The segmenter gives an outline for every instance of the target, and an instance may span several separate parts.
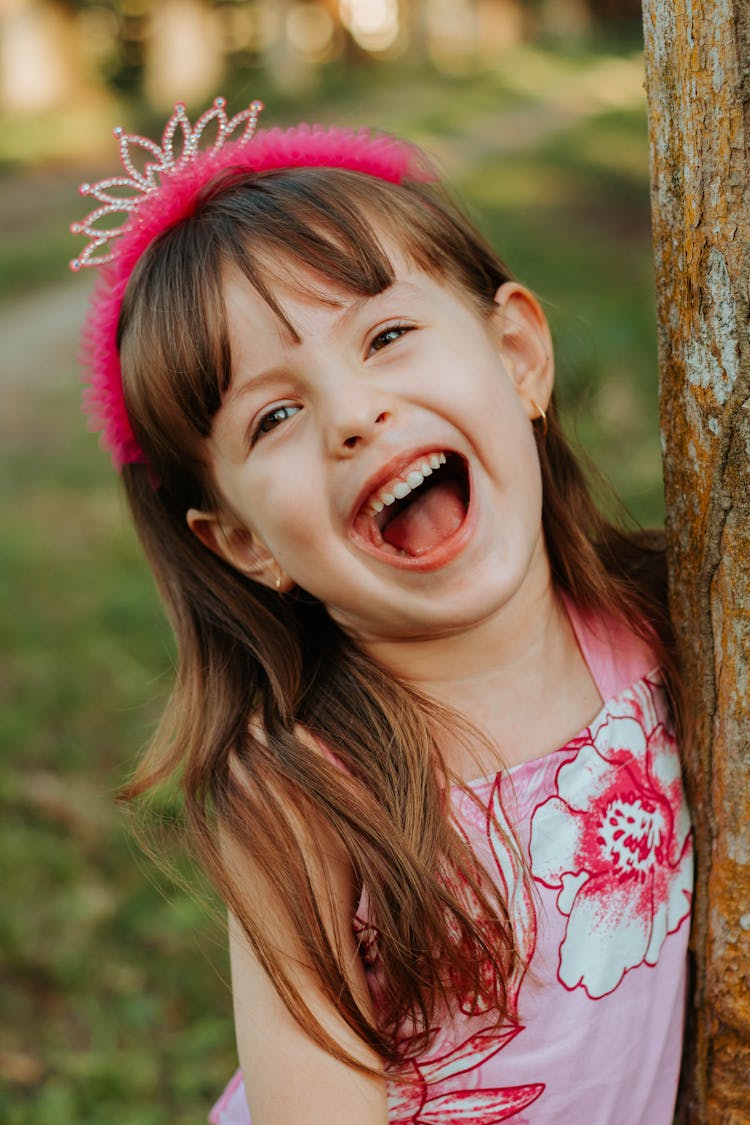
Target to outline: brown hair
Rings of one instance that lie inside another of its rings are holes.
[[[188,829],[201,859],[293,1014],[315,1039],[340,1058],[348,1058],[308,1011],[247,892],[243,894],[217,841],[217,830],[246,854],[294,924],[324,991],[352,1028],[390,1064],[403,1060],[397,1030],[407,1021],[419,1031],[408,1048],[415,1054],[425,1048],[436,1007],[456,993],[478,1009],[492,1008],[499,1024],[511,1003],[508,983],[519,964],[508,911],[452,822],[446,791],[451,782],[437,744],[439,727],[451,722],[468,738],[467,727],[386,673],[334,624],[321,604],[303,592],[282,598],[236,571],[201,545],[186,525],[187,508],[214,508],[218,500],[201,450],[231,379],[231,360],[222,294],[222,268],[234,262],[283,320],[273,282],[298,261],[356,295],[377,294],[393,282],[393,268],[376,235],[382,230],[417,266],[468,293],[489,311],[497,288],[511,276],[497,255],[436,187],[412,184],[396,186],[345,170],[298,169],[253,176],[228,172],[206,188],[194,215],[160,237],[142,257],[129,284],[119,327],[126,405],[148,464],[126,466],[124,477],[133,516],[176,632],[179,655],[178,679],[158,733],[124,795],[130,800],[180,772]],[[619,530],[598,514],[582,471],[561,430],[553,403],[538,447],[543,481],[543,525],[556,588],[585,612],[622,619],[644,636],[665,668],[674,701],[679,697],[665,606],[663,551],[656,536]],[[301,843],[299,824],[308,814],[322,816],[345,847],[377,921],[384,1002],[374,1023],[358,1007],[334,939],[326,931],[311,874],[315,860]],[[312,750],[303,731],[334,751],[341,768]]]

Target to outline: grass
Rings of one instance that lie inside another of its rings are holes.
[[[3,512],[0,643],[10,658],[0,682],[0,845],[6,860],[6,903],[0,922],[4,953],[4,1027],[0,1035],[0,1119],[9,1125],[74,1123],[148,1125],[200,1122],[235,1063],[223,933],[211,912],[141,860],[113,796],[152,731],[169,684],[173,657],[171,640],[107,462],[81,424],[73,353],[59,358],[69,377],[61,383],[11,383],[4,391],[0,501]],[[368,118],[420,139],[439,155],[463,198],[519,276],[542,294],[556,336],[560,394],[569,423],[641,521],[658,521],[662,513],[656,411],[656,378],[644,108],[632,98],[606,104],[590,93],[550,129],[549,117],[575,101],[576,81],[598,90],[589,77],[608,62],[599,55],[565,57],[538,51],[493,72],[454,80],[375,67],[344,82],[331,73],[313,93],[305,113],[326,120]],[[75,245],[59,232],[78,212],[66,185],[82,178],[78,169],[60,168],[45,186],[43,219],[35,224],[19,219],[0,256],[0,293],[23,288],[29,294],[56,275]],[[13,169],[0,182],[0,190],[40,193],[40,175]],[[519,132],[502,133],[500,113],[518,116]],[[280,117],[293,120],[301,111],[287,100]]]
[[[5,443],[1,499],[4,516],[4,552],[0,591],[5,606],[0,643],[15,656],[1,687],[0,845],[7,863],[0,934],[7,970],[0,1061],[6,1081],[0,1094],[0,1119],[7,1123],[112,1122],[185,1122],[199,1120],[234,1064],[223,939],[216,923],[200,904],[145,867],[114,803],[115,793],[158,716],[172,659],[169,635],[105,462],[81,425],[73,379],[68,389],[36,398],[32,428],[12,400],[20,430]],[[67,434],[62,460],[56,437]]]

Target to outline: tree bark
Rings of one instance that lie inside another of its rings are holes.
[[[750,43],[750,6],[746,0],[643,0],[659,333],[660,391],[670,573],[670,597],[695,731],[685,753],[686,778],[696,832],[697,875],[692,943],[696,975],[689,1003],[688,1035],[679,1120],[695,1125],[750,1123],[750,599]]]

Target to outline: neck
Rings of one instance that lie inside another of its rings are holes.
[[[546,551],[539,545],[522,583],[509,599],[475,623],[443,633],[415,636],[359,638],[370,655],[399,678],[432,695],[442,703],[444,695],[452,696],[456,686],[460,691],[467,682],[492,680],[497,676],[515,678],[514,669],[525,664],[548,645],[553,635],[567,617],[553,588]]]
[[[373,643],[368,646],[371,654],[394,674],[439,704],[465,717],[493,749],[466,750],[455,738],[440,739],[448,766],[465,779],[501,764],[512,765],[558,748],[587,724],[602,703],[579,648],[564,605],[555,592],[547,570],[531,591],[525,589],[523,597],[513,598],[490,617],[459,633],[428,639]]]

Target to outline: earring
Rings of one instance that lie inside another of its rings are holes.
[[[543,439],[547,435],[548,429],[547,413],[535,400],[531,399],[532,404],[538,410],[538,417],[540,417],[542,421],[541,435]]]
[[[280,592],[281,588],[282,579],[281,574],[277,574],[275,581],[275,587],[277,592]]]

